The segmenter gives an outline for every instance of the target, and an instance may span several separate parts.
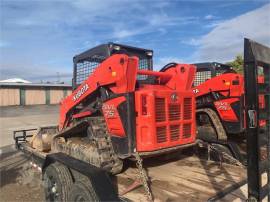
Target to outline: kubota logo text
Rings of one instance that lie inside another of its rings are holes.
[[[86,85],[83,85],[81,89],[77,91],[77,92],[73,97],[73,101],[75,101],[79,99],[89,88],[88,84],[84,84]]]

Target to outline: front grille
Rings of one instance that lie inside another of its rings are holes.
[[[184,115],[183,113],[184,117],[184,120],[188,120],[192,118],[192,99],[190,98],[184,98]]]
[[[181,116],[180,111],[180,106],[179,104],[175,105],[177,104],[170,104],[169,107],[169,120],[172,121],[176,120],[180,120],[180,114]]]
[[[155,111],[156,118],[156,122],[162,122],[166,120],[165,107],[165,99],[163,98],[155,98],[155,107],[156,113]]]
[[[184,124],[183,127],[183,137],[184,139],[187,138],[191,137],[191,124]]]
[[[171,125],[170,128],[170,139],[171,141],[175,141],[179,140],[180,130],[180,126],[178,125]]]
[[[156,128],[157,140],[158,143],[166,142],[167,141],[166,134],[166,126],[160,126],[162,127],[158,127]]]

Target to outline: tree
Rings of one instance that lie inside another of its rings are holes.
[[[232,66],[234,70],[238,73],[243,74],[243,65],[244,63],[243,56],[239,54],[240,55],[237,55],[233,61],[226,63],[228,65]]]

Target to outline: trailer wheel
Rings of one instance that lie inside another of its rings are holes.
[[[70,190],[72,183],[73,183],[71,175],[67,167],[57,162],[52,164],[47,167],[44,173],[44,179],[45,187],[44,185],[45,199],[47,201],[67,201],[68,194]]]
[[[78,181],[74,183],[71,189],[68,199],[68,201],[77,202],[85,202],[89,201],[92,202],[96,201],[100,201],[90,181],[91,180],[81,180],[83,181]]]

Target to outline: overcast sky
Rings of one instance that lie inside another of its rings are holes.
[[[62,81],[70,82],[72,73],[72,57],[77,54],[96,45],[111,41],[150,49],[154,49],[154,59],[155,69],[159,70],[162,66],[172,61],[186,63],[209,61],[227,62],[233,59],[235,55],[243,53],[243,38],[247,37],[270,46],[270,5],[269,0],[246,1],[242,0],[206,1],[200,0],[194,1],[130,0],[57,0],[0,0],[0,16],[1,24],[0,47],[0,79],[18,77],[36,82],[49,80],[56,81],[58,72]]]

